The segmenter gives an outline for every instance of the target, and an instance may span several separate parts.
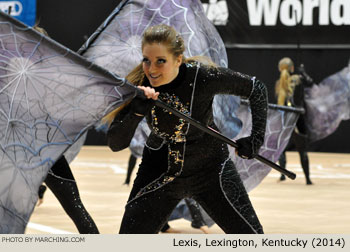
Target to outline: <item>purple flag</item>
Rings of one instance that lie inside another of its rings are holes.
[[[320,83],[318,85],[314,85],[310,88],[306,89],[305,98],[307,112],[306,116],[307,124],[310,135],[310,139],[313,141],[319,140],[326,137],[334,132],[337,128],[342,120],[346,120],[350,119],[350,65],[340,71],[326,78]]]
[[[91,127],[110,111],[135,95],[135,88],[119,77],[93,64],[77,54],[5,14],[0,13],[0,149],[0,233],[23,233],[28,220],[37,201],[39,185],[43,182],[49,169],[68,147],[72,145],[87,129]]]
[[[276,162],[287,145],[300,113],[304,111],[299,109],[271,104],[269,104],[268,108],[267,123],[264,143],[259,152],[260,155],[274,162]],[[255,159],[247,160],[239,157],[235,155],[235,150],[233,147],[229,146],[230,155],[236,166],[247,190],[250,191],[260,183],[270,171],[272,168]],[[241,106],[236,113],[237,113],[238,118],[242,120],[244,124],[242,131],[233,139],[235,140],[242,137],[249,136],[252,124],[251,117],[247,102],[242,102]]]

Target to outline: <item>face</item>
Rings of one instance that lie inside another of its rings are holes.
[[[169,83],[177,77],[179,70],[179,66],[181,65],[182,59],[182,55],[175,58],[173,54],[168,51],[167,47],[162,44],[154,43],[144,45],[142,53],[143,53],[143,68],[144,72],[150,83],[153,87],[158,87]]]

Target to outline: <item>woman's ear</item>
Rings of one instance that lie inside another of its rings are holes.
[[[177,65],[180,66],[182,64],[183,54],[182,54],[178,56],[176,60]]]

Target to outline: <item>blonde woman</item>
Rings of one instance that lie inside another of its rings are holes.
[[[294,74],[294,63],[290,58],[286,57],[280,60],[278,66],[280,77],[275,86],[275,90],[278,105],[301,107],[305,109],[304,98],[304,87],[311,86],[313,81],[305,72],[303,65],[299,68],[300,74]],[[312,184],[310,178],[309,165],[309,161],[307,153],[308,141],[307,129],[305,123],[305,115],[301,114],[296,124],[296,127],[292,134],[291,139],[286,148],[279,159],[280,166],[285,169],[286,165],[286,158],[285,151],[289,150],[295,147],[299,154],[302,167],[304,172],[307,186]],[[281,181],[285,180],[285,176],[282,174],[280,178]]]
[[[231,70],[202,63],[202,58],[185,59],[183,54],[185,50],[183,38],[172,27],[165,25],[157,25],[147,29],[143,35],[142,46],[143,61],[126,77],[131,83],[138,85],[148,99],[135,98],[117,114],[108,131],[108,144],[114,152],[128,147],[139,122],[145,117],[151,129],[151,133],[144,148],[142,160],[125,211],[119,233],[158,233],[167,221],[172,211],[182,198],[193,198],[226,233],[263,233],[263,230],[234,164],[230,158],[227,145],[219,140],[190,125],[167,111],[154,105],[153,100],[160,99],[176,109],[217,130],[213,121],[212,106],[214,94],[233,94],[249,99],[253,121],[251,136],[236,140],[239,146],[238,155],[243,158],[253,158],[257,153],[264,140],[267,111],[267,94],[265,85],[254,78]]]

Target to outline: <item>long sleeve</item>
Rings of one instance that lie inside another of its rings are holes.
[[[142,116],[138,116],[133,112],[131,108],[131,104],[129,104],[118,113],[111,125],[107,133],[107,142],[109,147],[114,151],[119,151],[124,149],[128,147],[139,123],[143,118]]]
[[[251,95],[253,86],[254,78],[248,75],[237,72],[227,68],[219,67],[209,67],[204,65],[200,67],[199,71],[200,71],[199,75],[203,77],[203,83],[202,87],[204,92],[210,92],[213,96],[217,94],[229,94],[233,95],[240,96],[245,99],[246,99]]]
[[[253,149],[257,150],[261,147],[264,142],[265,130],[266,130],[267,110],[268,106],[267,95],[267,91],[266,87],[263,83],[258,80],[254,80],[253,88],[251,93],[248,99],[249,99],[252,117],[252,128],[251,132],[253,147]]]
[[[258,151],[264,141],[266,127],[267,109],[268,104],[267,97],[267,90],[265,85],[254,77],[233,71],[227,68],[213,67],[202,66],[201,71],[204,76],[203,80],[203,92],[209,92],[213,94],[213,96],[217,94],[226,94],[237,95],[249,100],[252,117],[252,127],[250,140],[254,153]]]
[[[298,69],[299,70],[302,84],[305,87],[311,87],[314,83],[313,79],[306,73],[305,69],[303,64],[302,63]]]

